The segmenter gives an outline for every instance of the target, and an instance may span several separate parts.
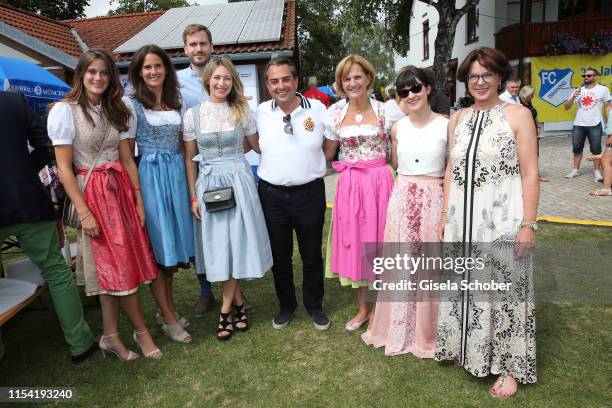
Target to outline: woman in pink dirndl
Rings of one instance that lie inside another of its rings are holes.
[[[121,306],[134,327],[133,337],[146,358],[160,359],[162,354],[153,341],[145,325],[137,291],[140,284],[149,283],[157,277],[157,269],[144,226],[144,212],[137,170],[134,164],[129,143],[126,139],[130,112],[121,98],[123,93],[120,83],[117,69],[107,51],[91,48],[80,57],[74,76],[73,87],[62,102],[55,104],[49,113],[48,132],[55,148],[61,182],[77,211],[82,226],[77,231],[77,282],[85,285],[85,291],[88,296],[99,295],[105,334],[99,340],[100,349],[116,354],[122,361],[134,361],[139,355],[127,349],[118,335],[119,311]]]
[[[418,250],[418,256],[440,256],[440,250],[437,229],[442,210],[443,192],[443,181],[446,159],[448,119],[431,111],[428,100],[433,84],[432,78],[422,69],[410,66],[401,70],[395,84],[400,101],[400,108],[408,115],[394,124],[391,131],[392,151],[392,165],[398,173],[388,207],[386,227],[384,256],[393,257]],[[375,314],[362,338],[366,344],[385,348],[385,355],[389,356],[410,353],[420,358],[433,358],[435,353],[438,309],[438,299],[436,293],[416,289],[396,291],[384,290],[378,293]],[[404,279],[410,280],[418,284],[422,280],[437,280],[437,271],[420,269],[413,273],[401,270],[389,270],[380,275],[381,281],[397,283]]]
[[[356,290],[358,305],[358,312],[344,327],[349,331],[354,331],[368,321],[370,315],[367,299],[367,287],[375,277],[369,270],[362,270],[362,243],[381,243],[383,239],[388,200],[392,190],[393,178],[387,164],[388,132],[385,121],[384,104],[368,97],[367,91],[374,87],[375,71],[371,64],[363,57],[353,54],[343,59],[336,68],[336,83],[339,90],[346,97],[330,107],[325,118],[326,138],[338,141],[340,148],[340,161],[333,162],[333,168],[340,173],[337,184],[337,188],[333,211],[330,267],[326,272],[326,277],[339,277],[342,286],[349,286]]]

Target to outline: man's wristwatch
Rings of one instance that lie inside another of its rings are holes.
[[[533,231],[537,231],[538,229],[537,221],[533,221],[535,222],[525,222],[521,223],[521,228],[523,227],[527,227],[533,230]]]

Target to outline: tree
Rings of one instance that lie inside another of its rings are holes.
[[[57,20],[66,20],[79,18],[85,16],[85,9],[89,4],[89,0],[1,0],[5,3],[26,11],[29,11],[50,19]]]
[[[108,15],[124,14],[131,13],[148,12],[166,10],[173,8],[191,6],[186,0],[110,0],[109,4],[112,5],[117,2],[118,7],[109,11]]]
[[[343,0],[321,0],[317,1],[297,0],[296,7],[299,45],[301,53],[303,79],[315,74],[320,83],[334,83],[335,67],[341,59],[350,54],[360,54],[370,61],[374,66],[377,72],[377,84],[386,84],[394,77],[393,54],[383,34],[384,27],[378,22],[358,27],[349,23],[350,16]]]
[[[409,44],[409,28],[414,0],[352,0],[349,5],[353,23],[358,26],[366,25],[382,20],[385,25],[387,36],[395,51],[402,55],[406,55]],[[465,5],[459,8],[456,7],[456,0],[429,0],[429,4],[437,10],[439,15],[438,30],[434,45],[435,53],[433,67],[435,85],[440,89],[446,89],[446,73],[452,56],[456,27],[461,17],[478,4],[479,0],[466,0]]]

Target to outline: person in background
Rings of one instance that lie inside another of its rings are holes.
[[[536,128],[529,110],[520,105],[503,102],[497,92],[512,70],[504,54],[487,46],[471,51],[459,67],[457,77],[469,90],[476,103],[469,108],[460,110],[452,116],[449,123],[448,160],[445,173],[443,206],[439,223],[439,237],[446,243],[445,248],[461,248],[459,257],[472,257],[485,248],[494,248],[484,268],[473,269],[468,273],[450,270],[451,276],[458,276],[467,283],[500,277],[510,284],[510,291],[491,291],[477,295],[465,287],[449,291],[439,305],[435,360],[453,360],[476,377],[499,376],[489,391],[494,398],[508,398],[518,393],[518,383],[528,384],[537,382],[536,363],[535,302],[533,298],[533,262],[530,252],[535,244],[536,221],[539,193]]]
[[[516,78],[510,78],[506,83],[505,91],[498,96],[503,101],[510,104],[520,104],[519,92],[521,85],[521,80]]]
[[[203,85],[201,78],[204,69],[209,60],[214,49],[211,32],[206,26],[199,24],[189,24],[184,30],[182,35],[184,46],[184,50],[191,63],[187,68],[177,71],[177,77],[180,87],[180,92],[182,100],[181,105],[181,117],[190,108],[200,104],[208,99],[208,94]],[[215,300],[210,282],[206,278],[206,271],[196,269],[196,276],[200,285],[200,297],[194,308],[194,315],[197,317],[202,317],[213,307]],[[194,240],[198,240],[201,232],[201,228],[200,221],[196,219],[194,222]]]
[[[297,307],[292,261],[294,250],[293,234],[295,230],[303,269],[302,291],[304,305],[317,330],[327,330],[332,323],[323,311],[324,282],[322,250],[322,240],[326,206],[324,178],[326,172],[326,158],[331,160],[336,150],[336,144],[325,137],[323,121],[325,107],[319,100],[311,100],[296,92],[298,84],[298,72],[292,60],[285,58],[276,58],[269,61],[264,71],[266,87],[273,99],[259,104],[257,112],[257,127],[261,152],[258,189],[268,231],[273,257],[272,269],[276,294],[278,298],[279,310],[272,322],[273,329],[281,330],[289,324]]]
[[[537,130],[538,136],[538,158],[539,156],[539,148],[541,136],[541,128],[538,123],[537,118],[538,113],[531,101],[532,101],[535,92],[535,88],[529,85],[524,85],[519,92],[519,97],[521,105],[522,105],[529,109],[531,113]],[[540,175],[538,180],[541,182],[547,182],[550,180]]]
[[[56,224],[58,216],[39,178],[28,153],[28,144],[48,157],[47,149],[50,142],[43,121],[32,112],[23,96],[19,94],[0,91],[0,120],[2,124],[2,148],[0,152],[0,203],[0,244],[10,236],[15,236],[22,250],[40,269],[43,277],[48,286],[65,340],[68,345],[73,363],[80,363],[97,349],[92,332],[85,320],[79,294],[70,270],[61,255]],[[4,354],[4,348],[0,338],[0,361]],[[0,252],[0,265],[3,257]]]
[[[589,157],[588,160],[599,160],[602,166],[604,179],[602,188],[598,190],[591,192],[590,195],[597,196],[612,196],[612,110],[609,110],[608,113],[606,133],[607,135],[607,139],[605,151],[599,155]]]
[[[370,314],[366,291],[368,286],[374,279],[374,275],[361,268],[362,243],[383,241],[388,202],[393,183],[391,172],[387,165],[387,152],[390,127],[385,115],[384,103],[368,98],[368,90],[374,86],[375,72],[370,62],[358,55],[350,55],[341,60],[336,69],[336,81],[339,89],[346,97],[330,107],[325,117],[325,137],[340,145],[341,161],[335,161],[332,165],[339,174],[333,211],[331,249],[331,259],[326,259],[329,266],[325,277],[339,279],[342,286],[348,286],[355,290],[358,308],[357,314],[345,324],[346,331],[355,331],[370,319]]]
[[[191,201],[191,210],[196,219],[201,220],[200,235],[196,237],[196,264],[198,270],[207,270],[208,279],[213,282],[223,282],[223,299],[220,311],[217,332],[218,340],[225,341],[231,338],[234,330],[245,332],[249,327],[245,304],[240,288],[239,280],[261,278],[272,265],[272,255],[264,218],[252,171],[244,155],[245,146],[259,152],[256,122],[245,97],[243,85],[233,64],[226,58],[214,57],[204,69],[202,80],[209,96],[208,100],[188,110],[184,117],[185,160]],[[234,204],[217,211],[208,208],[211,204],[206,197],[215,200],[222,198],[229,202],[229,197],[223,194],[230,194]],[[235,316],[229,318],[233,307]]]
[[[592,155],[598,155],[602,153],[601,140],[603,128],[602,106],[605,106],[607,113],[612,109],[612,99],[609,89],[605,86],[598,84],[597,80],[599,73],[595,68],[588,67],[583,75],[584,83],[573,91],[568,99],[563,105],[566,110],[570,109],[575,103],[576,107],[576,114],[572,130],[573,166],[573,170],[564,177],[569,178],[573,178],[579,176],[579,169],[586,139],[588,138],[590,151]],[[600,170],[601,165],[599,161],[594,161],[594,177],[596,182],[602,181],[603,177]]]
[[[180,268],[187,269],[191,267],[190,261],[194,256],[193,231],[184,161],[180,145],[181,118],[178,86],[175,72],[167,53],[155,45],[145,45],[132,56],[128,74],[135,93],[122,99],[131,112],[128,134],[131,144],[137,143],[142,158],[138,167],[147,224],[147,230],[159,270],[158,278],[150,285],[160,309],[157,318],[165,335],[175,341],[186,343],[191,342],[191,335],[183,329],[189,325],[188,320],[180,317],[176,309],[173,293],[173,274]]]
[[[108,52],[101,49],[90,49],[81,55],[75,71],[72,89],[61,102],[56,103],[49,113],[47,128],[55,149],[56,158],[62,184],[77,212],[81,225],[77,232],[77,282],[84,282],[87,296],[99,296],[105,333],[99,338],[99,348],[114,354],[122,361],[134,361],[139,355],[126,348],[119,336],[120,307],[125,312],[134,329],[133,338],[146,358],[160,359],[163,355],[152,339],[145,325],[138,290],[140,284],[147,284],[157,278],[157,269],[145,228],[145,216],[138,173],[129,141],[119,139],[127,137],[128,124],[130,112],[121,98],[123,93],[117,68]],[[84,180],[90,175],[83,192]]]
[[[314,99],[318,100],[326,106],[324,107],[330,107],[330,99],[328,95],[317,88],[318,84],[318,79],[314,76],[309,76],[308,79],[308,91],[304,92],[304,96],[310,99]]]
[[[393,247],[402,248],[398,243],[416,245],[429,255],[434,255],[432,243],[438,242],[437,225],[442,211],[443,191],[443,177],[445,169],[448,119],[431,111],[428,98],[433,86],[433,80],[424,69],[413,67],[405,67],[397,78],[396,87],[402,108],[409,114],[392,126],[391,133],[391,164],[398,172],[389,203],[384,236],[388,251]],[[376,312],[368,329],[361,337],[366,344],[385,348],[385,355],[389,356],[410,353],[420,358],[434,358],[437,326],[438,303],[421,292],[404,297],[399,302],[394,291],[378,292]],[[433,274],[425,269],[419,269],[414,276],[418,279],[433,279]],[[393,271],[395,275],[391,281],[397,283],[407,275]],[[389,255],[399,255],[399,250]]]

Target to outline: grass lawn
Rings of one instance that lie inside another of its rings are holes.
[[[351,290],[340,287],[336,280],[326,280],[325,308],[333,322],[330,330],[321,333],[315,329],[303,308],[299,308],[292,323],[281,331],[271,329],[271,319],[276,311],[276,300],[271,273],[262,279],[244,283],[243,288],[257,310],[250,316],[251,330],[247,333],[239,333],[227,343],[216,341],[215,334],[217,313],[202,319],[192,318],[191,311],[198,295],[199,288],[192,272],[181,272],[176,277],[175,289],[179,307],[192,321],[193,344],[177,344],[164,337],[154,320],[154,303],[148,290],[141,290],[148,325],[165,355],[160,362],[139,359],[133,364],[122,363],[112,356],[104,359],[99,352],[82,365],[72,366],[53,310],[22,312],[2,328],[7,355],[0,366],[0,386],[67,386],[76,388],[77,400],[72,406],[99,407],[314,407],[458,407],[490,406],[557,407],[610,407],[612,399],[612,302],[594,302],[550,302],[537,304],[537,336],[538,380],[536,384],[520,388],[519,394],[511,400],[497,401],[487,395],[494,378],[476,379],[462,368],[429,360],[420,360],[409,355],[385,357],[382,350],[366,346],[360,339],[361,329],[356,334],[344,331],[344,323],[355,313],[355,299]],[[612,249],[612,229],[564,226],[544,224],[538,233],[538,241],[544,243],[587,244],[600,243]],[[91,299],[87,299],[86,317],[95,333],[101,333],[101,316]],[[126,344],[135,350],[126,320],[122,319],[121,334]],[[548,273],[549,265],[545,259],[536,263],[536,278]],[[301,281],[301,264],[298,256],[294,260],[297,282]],[[573,256],[580,263],[589,261],[578,251]],[[44,303],[51,304],[47,293]]]

